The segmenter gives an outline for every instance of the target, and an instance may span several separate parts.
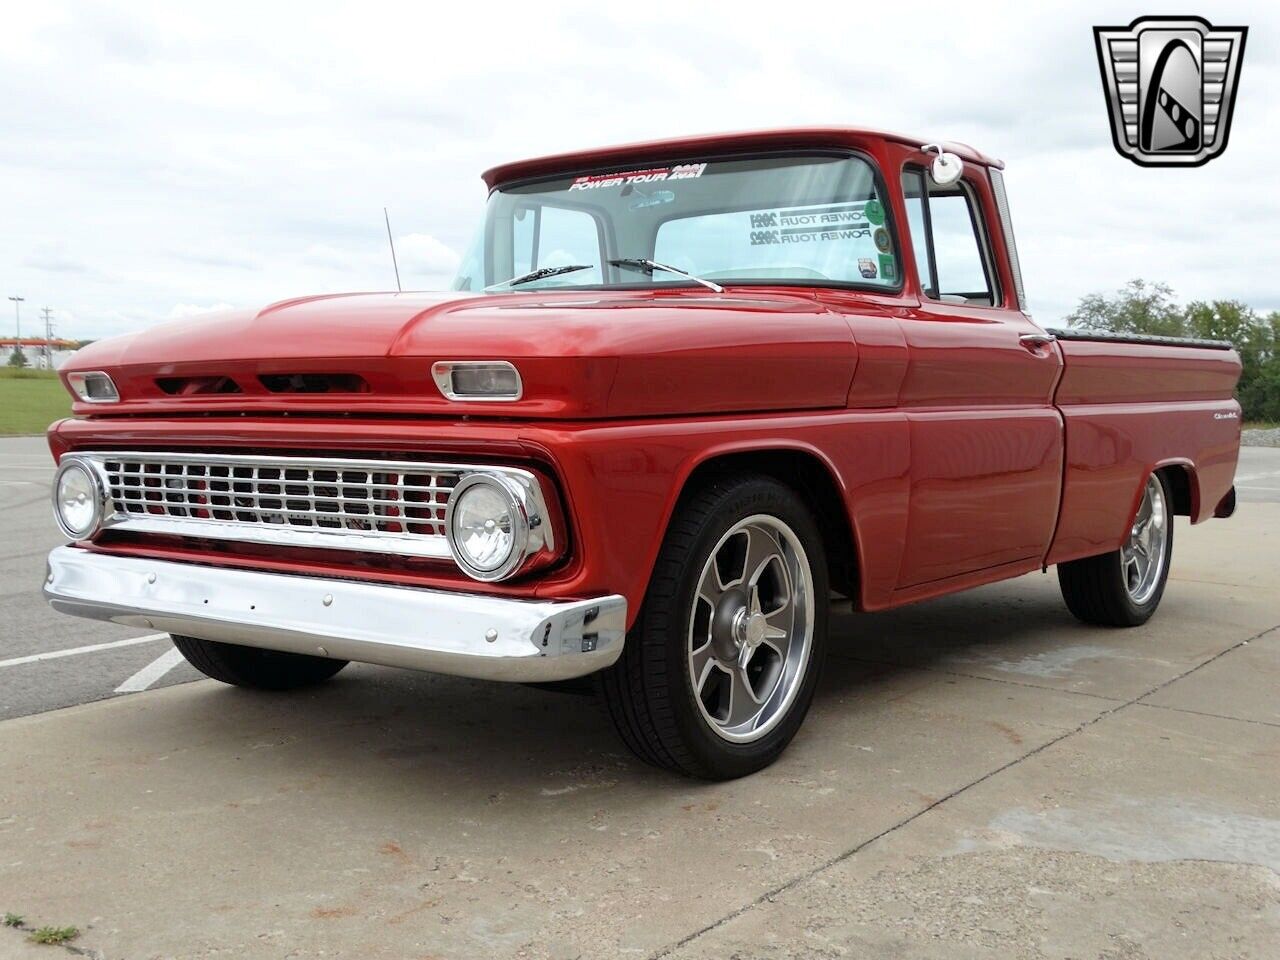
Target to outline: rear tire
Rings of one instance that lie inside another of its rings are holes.
[[[828,613],[828,578],[822,538],[806,505],[792,489],[767,476],[752,475],[715,480],[682,501],[667,531],[641,611],[630,632],[619,661],[599,675],[599,691],[622,739],[637,756],[651,764],[704,779],[725,780],[750,774],[772,764],[795,735],[811,703],[825,653]]]
[[[1113,552],[1057,565],[1059,582],[1065,602],[1072,614],[1085,623],[1122,627],[1140,626],[1153,615],[1161,600],[1167,582],[1173,544],[1173,501],[1167,482],[1160,474],[1154,474],[1147,480],[1142,501],[1125,546]]]
[[[314,685],[329,679],[346,666],[348,661],[268,650],[172,634],[174,644],[192,666],[208,677],[225,683],[248,688],[279,691],[296,689]]]

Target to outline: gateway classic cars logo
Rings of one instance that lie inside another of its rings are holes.
[[[1125,27],[1094,27],[1104,91],[1109,109],[1114,145],[1122,155],[1143,166],[1200,166],[1225,151],[1248,27],[1215,27],[1200,17],[1142,17]]]

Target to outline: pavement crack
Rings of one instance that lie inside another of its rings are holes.
[[[1144,702],[1140,702],[1134,705],[1150,709],[1162,710],[1222,720],[1232,722],[1251,724],[1275,728],[1280,728],[1280,722],[1275,722],[1248,718],[1238,717],[1174,706]]]
[[[1256,634],[1235,643],[1187,670],[1159,684],[1150,690],[1131,701],[1127,705],[1137,703],[1159,692],[1233,652],[1280,629],[1280,623],[1260,631]]]
[[[944,804],[1014,767],[1131,706],[1140,705],[1143,700],[1256,640],[1280,629],[1278,624],[1245,639],[1241,640],[1171,678],[1128,700],[1118,701],[1095,716],[1023,753],[1017,757],[960,786],[867,839],[768,890],[734,910],[651,955],[649,960],[660,960],[698,939],[722,927],[766,902],[772,902],[778,897],[827,870],[851,859],[875,843],[899,831]],[[1036,687],[1047,691],[1055,688]]]

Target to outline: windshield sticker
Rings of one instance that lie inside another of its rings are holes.
[[[871,199],[865,203],[864,212],[867,220],[876,225],[884,224],[885,216],[883,207],[879,201],[875,199]]]
[[[867,204],[855,203],[818,207],[792,208],[775,211],[762,211],[750,214],[751,235],[751,245],[821,242],[867,238],[871,236],[871,225],[864,214]]]
[[[878,227],[873,234],[873,239],[877,250],[881,253],[888,253],[890,249],[890,240],[887,231],[882,227]]]
[[[878,257],[881,277],[886,280],[891,281],[896,280],[896,265],[893,255],[882,254]]]
[[[859,272],[864,279],[875,279],[877,276],[877,266],[876,262],[868,258],[862,258],[858,260]]]
[[[841,225],[845,224],[866,226],[867,222],[864,210],[865,204],[857,203],[821,207],[799,208],[781,210],[777,213],[779,226],[785,227]]]
[[[868,237],[870,232],[865,225],[861,228],[839,229],[831,229],[819,226],[794,228],[779,230],[752,230],[750,236],[751,245],[774,244],[789,244],[859,239]]]
[[[575,178],[569,187],[569,191],[596,189],[633,184],[681,180],[701,177],[709,164],[697,163],[652,168],[616,173],[586,175]]]

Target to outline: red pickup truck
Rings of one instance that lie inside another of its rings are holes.
[[[534,684],[590,676],[622,738],[643,760],[705,778],[740,777],[776,759],[807,714],[828,645],[828,602],[837,594],[872,612],[1057,565],[1067,607],[1088,623],[1132,627],[1152,616],[1167,582],[1176,514],[1195,522],[1232,514],[1239,438],[1238,357],[1225,343],[1108,336],[1040,328],[1027,314],[1000,162],[968,147],[861,129],[819,128],[679,139],[516,162],[487,171],[488,208],[450,291],[309,296],[98,342],[80,351],[62,371],[76,415],[51,427],[57,523],[72,543],[51,552],[44,593],[57,610],[166,632],[204,674],[232,684],[279,690],[325,681],[351,660]]]

